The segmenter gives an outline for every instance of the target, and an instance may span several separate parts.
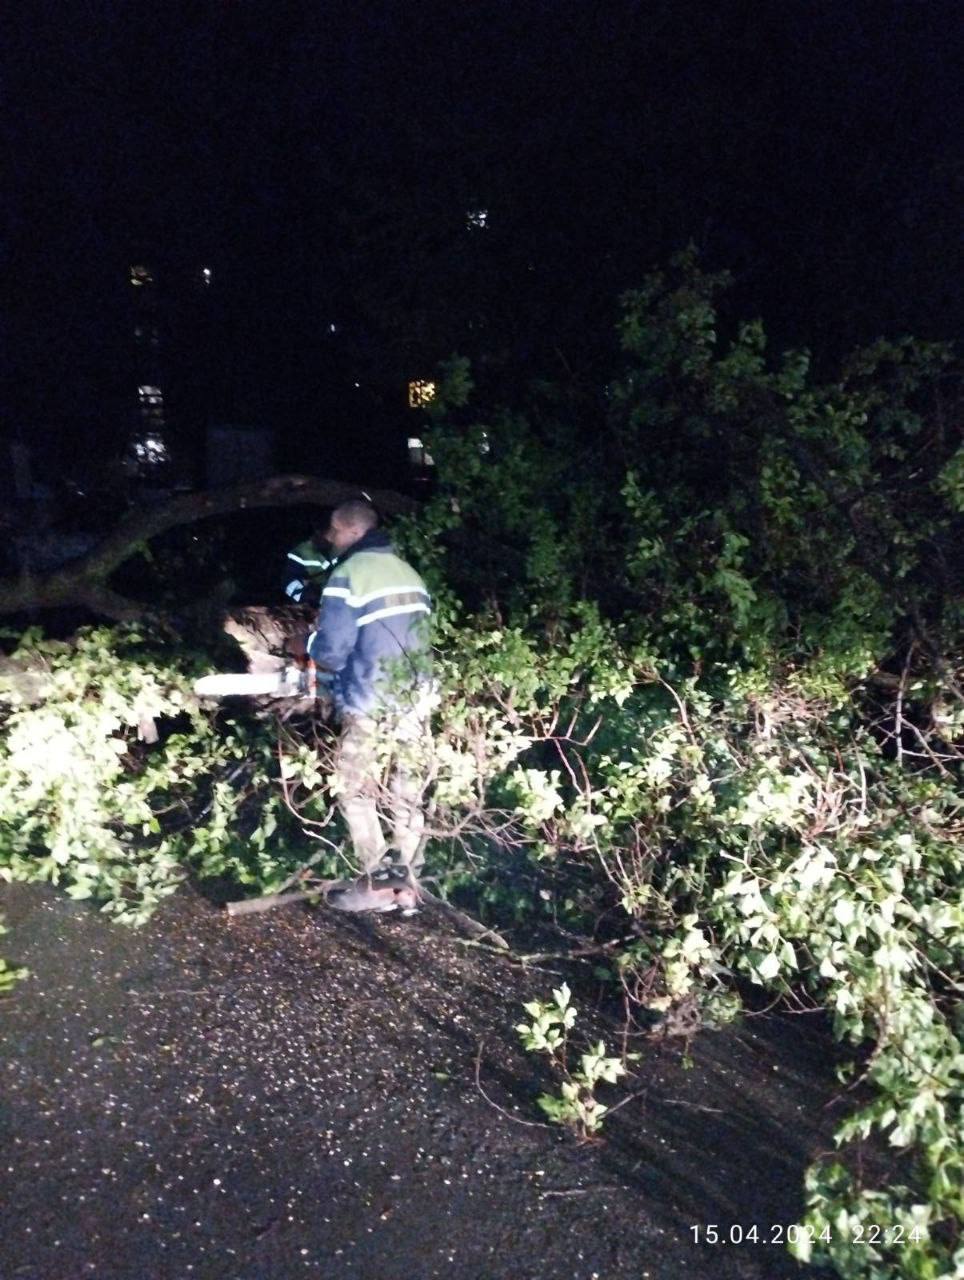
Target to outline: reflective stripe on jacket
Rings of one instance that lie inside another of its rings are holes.
[[[288,580],[284,592],[295,602],[300,602],[303,598],[306,587],[316,587],[316,593],[310,603],[316,603],[323,583],[334,561],[310,539],[306,539],[287,553]]]
[[[342,712],[367,715],[382,708],[403,706],[429,682],[429,651],[428,623],[432,606],[427,588],[416,571],[396,554],[386,533],[373,529],[342,555],[324,588],[315,632],[309,639],[308,652],[317,665],[335,672],[334,693],[336,707]]]

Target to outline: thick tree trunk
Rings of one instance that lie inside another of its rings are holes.
[[[114,571],[150,539],[170,529],[209,517],[257,508],[274,508],[306,504],[329,507],[360,495],[359,486],[307,476],[281,475],[266,480],[220,489],[182,494],[168,500],[132,511],[86,555],[44,574],[25,574],[17,578],[0,580],[0,614],[76,606],[117,621],[134,621],[149,612],[148,605],[125,598],[110,588],[109,580]],[[373,504],[385,514],[410,514],[418,508],[415,500],[393,491],[370,491]]]

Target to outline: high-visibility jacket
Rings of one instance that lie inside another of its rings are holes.
[[[324,587],[315,632],[308,638],[308,653],[319,668],[334,672],[333,692],[336,709],[343,714],[371,714],[388,709],[406,709],[429,686],[429,623],[432,605],[426,585],[416,571],[397,555],[387,534],[380,530],[371,530],[341,556]]]
[[[293,603],[316,604],[320,601],[321,588],[334,562],[327,549],[319,548],[309,537],[289,551],[287,557],[288,580],[285,587],[285,593]]]

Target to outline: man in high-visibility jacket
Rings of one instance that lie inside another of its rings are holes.
[[[292,603],[317,606],[320,601],[322,587],[334,562],[334,558],[326,543],[323,530],[315,529],[311,535],[287,553],[287,580],[284,592]]]
[[[428,628],[432,604],[423,579],[395,551],[388,534],[377,528],[377,515],[368,501],[352,500],[334,509],[326,538],[338,561],[323,589],[315,633],[308,637],[307,652],[319,669],[333,672],[332,693],[341,729],[332,784],[362,870],[370,873],[388,854],[417,871],[422,858],[423,808],[432,690]],[[385,838],[378,809],[386,810],[393,829],[391,843]]]

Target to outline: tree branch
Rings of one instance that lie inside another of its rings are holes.
[[[148,606],[125,598],[107,586],[110,575],[148,541],[170,529],[211,517],[245,510],[302,505],[332,506],[360,495],[360,486],[308,476],[288,474],[230,487],[178,495],[166,501],[131,511],[87,555],[47,573],[0,580],[0,614],[63,607],[83,607],[114,620],[131,621],[148,613]],[[372,503],[382,512],[393,515],[414,513],[418,506],[414,500],[391,490],[371,491]]]

